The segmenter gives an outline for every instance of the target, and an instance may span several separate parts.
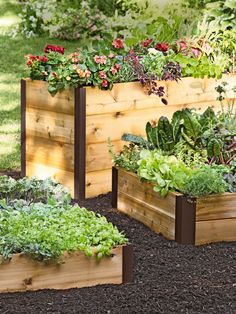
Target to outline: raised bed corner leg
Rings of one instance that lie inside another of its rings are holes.
[[[123,250],[122,255],[123,259],[122,266],[123,269],[122,274],[122,283],[128,283],[132,282],[133,278],[133,246],[131,245],[125,245],[127,246],[123,246]]]
[[[23,79],[21,79],[21,177],[25,177],[26,175],[26,81]]]
[[[196,199],[194,198],[187,197],[180,195],[181,196],[176,196],[176,200],[175,221],[175,241],[180,244],[191,244],[195,245],[195,239],[196,217]]]
[[[111,203],[113,208],[117,208],[118,189],[118,170],[114,167],[112,167],[112,199]]]
[[[77,202],[85,199],[86,163],[86,89],[82,88],[75,88],[75,93],[74,116],[74,198]]]

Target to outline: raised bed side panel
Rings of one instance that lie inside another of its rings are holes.
[[[161,198],[153,189],[153,185],[146,182],[141,182],[135,174],[126,171],[122,169],[118,169],[117,200],[117,209],[122,212],[136,219],[149,227],[156,232],[162,234],[167,238],[173,240],[175,237],[175,200],[176,196],[174,193],[170,193],[166,198]]]
[[[196,244],[201,244],[213,242],[228,241],[236,241],[236,193],[226,193],[223,195],[218,195],[203,197],[197,199],[196,208]]]
[[[132,278],[133,265],[132,246],[120,246],[112,250],[112,257],[106,257],[99,261],[94,257],[86,257],[83,252],[78,252],[64,255],[63,259],[63,263],[57,264],[51,262],[47,264],[33,260],[19,254],[14,255],[10,262],[5,262],[0,265],[0,292],[8,292],[32,290],[47,289],[63,289],[87,287],[102,284],[120,284],[123,282],[130,282]]]
[[[26,147],[25,162],[26,169],[25,174],[30,177],[35,176],[42,178],[51,177],[68,187],[72,192],[72,196],[74,196],[74,107],[75,98],[73,90],[67,90],[52,97],[47,90],[47,84],[42,81],[37,81],[25,80],[25,142]]]

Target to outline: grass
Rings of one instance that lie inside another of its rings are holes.
[[[20,4],[15,0],[0,0],[0,170],[20,170],[20,78],[29,76],[25,63],[24,55],[31,53],[37,55],[42,53],[45,44],[50,43],[64,46],[68,53],[78,46],[78,41],[71,42],[49,38],[45,36],[30,39],[26,39],[21,37],[12,38],[8,35],[9,31],[13,28],[19,20],[17,15],[20,11]]]

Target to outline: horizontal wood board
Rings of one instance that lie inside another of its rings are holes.
[[[174,240],[175,235],[175,200],[176,194],[171,193],[164,199],[159,196],[159,194],[153,191],[153,185],[146,182],[142,182],[132,173],[119,168],[118,171],[118,198],[117,209],[122,212],[138,220],[146,225],[156,232],[163,234],[166,238]]]
[[[100,284],[122,284],[123,266],[122,245],[112,250],[113,256],[111,257],[104,257],[101,261],[97,261],[96,257],[86,257],[83,252],[79,252],[68,254],[64,254],[63,259],[63,263],[57,264],[51,262],[46,264],[35,261],[27,257],[17,254],[14,255],[10,262],[5,262],[0,265],[0,292],[8,292],[34,290],[45,289],[61,289],[78,288],[92,286]]]

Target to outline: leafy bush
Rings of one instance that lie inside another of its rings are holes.
[[[188,195],[195,197],[206,196],[206,195],[215,194],[221,194],[227,191],[228,187],[228,185],[224,179],[221,173],[219,173],[216,169],[209,167],[211,166],[206,166],[196,169],[194,169],[190,177],[185,180],[185,183],[183,188],[181,192],[183,192]]]
[[[103,217],[76,205],[73,206],[56,204],[54,205],[38,203],[34,203],[29,206],[23,206],[16,211],[10,208],[8,210],[0,211],[0,255],[5,259],[10,259],[13,253],[18,253],[27,254],[36,259],[45,261],[51,259],[59,259],[63,252],[84,251],[87,256],[91,256],[95,254],[99,259],[106,255],[110,255],[112,247],[127,243],[126,236]]]
[[[57,183],[50,179],[41,180],[35,177],[31,178],[27,178],[27,177],[17,180],[7,176],[0,176],[0,197],[1,201],[0,206],[4,208],[9,205],[14,206],[16,200],[24,200],[24,204],[29,204],[35,202],[40,202],[47,203],[48,201],[55,202],[69,203],[71,201],[68,189],[61,185],[62,184]]]

